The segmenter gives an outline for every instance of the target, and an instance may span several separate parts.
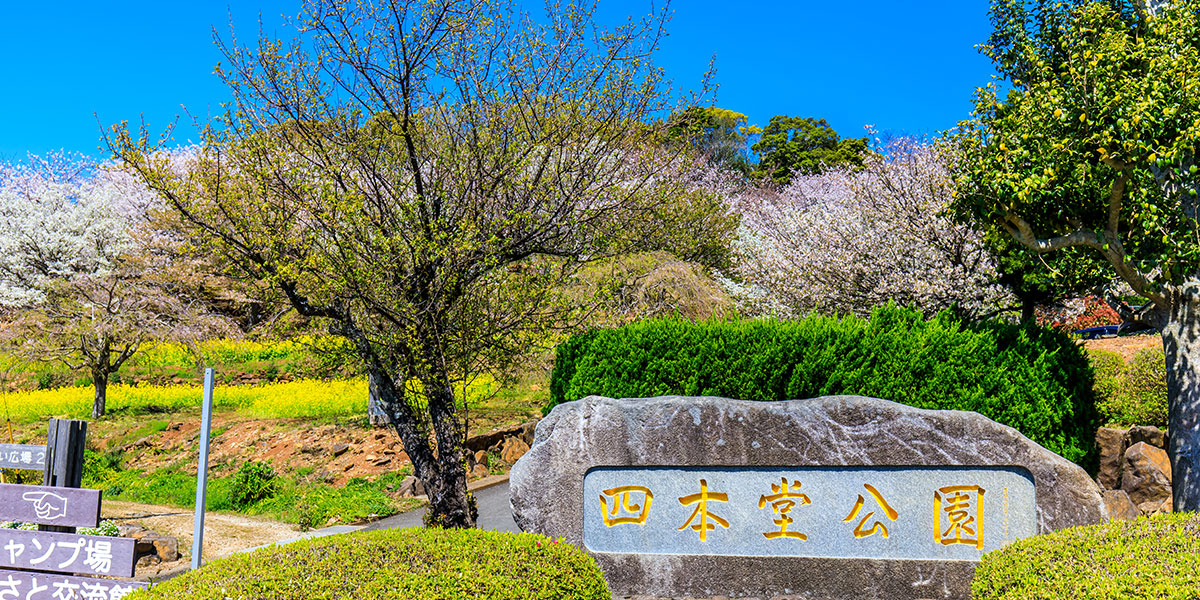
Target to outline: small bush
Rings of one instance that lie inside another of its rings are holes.
[[[376,531],[326,537],[232,556],[126,597],[130,600],[223,600],[231,597],[246,600],[354,600],[367,598],[382,600],[465,600],[486,599],[607,600],[612,597],[596,563],[578,548],[537,535],[465,530],[410,529]]]
[[[1075,600],[1194,600],[1200,597],[1200,513],[1177,513],[1139,519],[1135,522],[1115,521],[1100,525],[1073,528],[1046,535],[1030,537],[984,555],[972,582],[972,599],[979,600],[1057,600],[1064,598]]]
[[[1127,365],[1118,354],[1101,351],[1088,351],[1097,377],[1095,387],[1098,408],[1105,422],[1115,425],[1151,425],[1163,428],[1167,427],[1168,407],[1165,361],[1163,348],[1146,348],[1137,353]]]
[[[1095,428],[1098,424],[1090,365],[1082,349],[1066,334],[1030,324],[987,323],[967,326],[946,312],[926,322],[917,311],[887,305],[874,310],[869,320],[813,316],[797,321],[727,321],[698,323],[672,320],[639,322],[615,330],[596,330],[571,339],[560,347],[551,380],[551,405],[592,395],[627,398],[667,395],[718,396],[761,402],[842,394],[872,396],[926,409],[972,410],[1017,429],[1041,445],[1077,463],[1090,466]]]
[[[233,476],[230,499],[235,507],[241,509],[274,496],[277,490],[276,481],[276,474],[273,468],[267,463],[255,461],[245,461]]]

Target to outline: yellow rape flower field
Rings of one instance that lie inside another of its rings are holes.
[[[216,410],[234,410],[251,418],[330,417],[350,416],[364,413],[367,394],[366,379],[326,381],[306,380],[250,386],[218,386],[214,388],[214,406]],[[93,387],[87,386],[17,392],[0,394],[0,406],[15,423],[26,423],[52,418],[89,418],[93,400]],[[117,385],[108,387],[108,411],[113,412],[175,412],[193,409],[201,405],[203,391],[200,385]]]

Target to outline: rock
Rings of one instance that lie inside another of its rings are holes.
[[[333,516],[328,519],[325,526],[330,527],[336,525],[340,520],[337,516]]]
[[[162,559],[152,554],[151,554],[140,557],[137,561],[136,565],[139,567],[145,567],[153,565],[161,564]]]
[[[384,466],[392,462],[392,458],[387,456],[375,460],[373,464],[376,466]]]
[[[472,470],[471,474],[472,478],[479,479],[488,476],[490,473],[487,467],[481,464],[477,464]]]
[[[1116,490],[1107,490],[1103,492],[1103,498],[1109,514],[1112,520],[1123,520],[1132,521],[1142,514],[1137,507],[1133,504],[1126,492],[1117,488]]]
[[[167,562],[178,560],[180,556],[178,548],[178,542],[177,538],[169,536],[161,536],[154,540],[153,545],[157,555],[162,561]]]
[[[398,494],[405,497],[410,497],[415,495],[414,490],[417,478],[413,476],[406,476],[401,482],[397,489]]]
[[[332,447],[331,452],[332,456],[336,457],[340,456],[345,453],[349,450],[350,446],[347,444],[341,443],[343,444],[337,444]]]
[[[1166,452],[1145,442],[1140,442],[1133,445],[1126,451],[1121,484],[1121,488],[1129,495],[1131,501],[1140,508],[1149,502],[1156,506],[1171,497],[1171,466]]]
[[[590,550],[585,537],[584,479],[625,468],[649,470],[660,467],[711,469],[744,465],[753,472],[789,466],[836,473],[841,466],[927,468],[976,466],[979,473],[1026,473],[1028,508],[1011,515],[1032,533],[1046,533],[1069,527],[1103,522],[1108,516],[1101,491],[1084,470],[1030,441],[1017,431],[971,412],[922,410],[882,400],[848,395],[782,402],[751,402],[713,398],[670,397],[620,400],[592,397],[559,405],[537,425],[534,446],[511,469],[510,490],[514,519],[523,530],[549,536]],[[809,598],[967,598],[978,558],[947,560],[819,557],[802,553],[822,551],[823,543],[803,546],[791,556],[711,555],[712,545],[681,553],[590,551],[604,572],[614,596],[649,595],[660,597],[770,597],[801,592]],[[670,535],[688,519],[686,503],[670,489],[656,492],[653,509],[670,510]],[[659,544],[633,520],[625,520],[630,544]],[[907,544],[930,544],[939,534],[916,538],[898,534],[903,523],[887,521],[895,539]],[[621,510],[633,513],[650,505],[632,494],[622,498]],[[822,513],[832,527],[841,526],[846,509],[839,505]],[[742,509],[722,504],[731,525],[754,505]],[[815,488],[804,488],[815,503],[828,500]],[[587,498],[590,513],[603,497]],[[607,526],[587,522],[593,535]],[[992,487],[988,498],[1009,498]],[[770,526],[771,514],[755,516]],[[736,488],[710,490],[716,492],[746,492]],[[976,558],[983,551],[965,547]],[[930,496],[927,507],[939,514]]]
[[[1167,449],[1168,437],[1166,432],[1156,427],[1150,426],[1134,426],[1129,431],[1129,445],[1131,446],[1140,442],[1144,442],[1152,446],[1165,450]]]
[[[1153,501],[1149,501],[1139,504],[1137,508],[1142,515],[1149,516],[1163,513],[1172,512],[1172,500],[1169,498],[1161,502]]]
[[[426,491],[422,482],[417,478],[414,484],[413,488],[413,492],[415,496],[422,496],[426,494]]]
[[[145,528],[137,525],[126,524],[118,525],[118,533],[120,537],[134,538],[134,534],[145,531]]]
[[[315,455],[323,452],[323,448],[319,446],[313,445],[305,445],[301,447],[300,452],[303,454]]]
[[[525,442],[526,445],[530,446],[533,444],[535,437],[535,433],[537,421],[533,421],[522,424],[521,429],[520,439]]]
[[[510,464],[514,464],[529,450],[529,446],[521,439],[517,437],[508,438],[504,441],[500,451],[500,457],[503,462]]]
[[[486,464],[487,452],[484,450],[479,450],[474,453],[474,462],[478,464]]]
[[[500,428],[487,433],[475,435],[468,438],[464,446],[465,449],[472,452],[476,452],[482,450],[486,450],[497,447],[507,438],[521,435],[525,424],[520,424]]]
[[[1099,469],[1096,480],[1103,489],[1119,489],[1121,481],[1121,470],[1124,460],[1124,455],[1129,443],[1129,437],[1126,430],[1111,428],[1099,428],[1096,434],[1096,443],[1099,450]]]
[[[375,461],[378,457],[374,454],[369,454],[364,457],[364,461],[365,460],[369,462],[372,461]]]

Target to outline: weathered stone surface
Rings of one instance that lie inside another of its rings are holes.
[[[1132,502],[1127,493],[1122,490],[1105,490],[1103,493],[1103,498],[1111,519],[1116,520],[1134,520],[1141,515],[1140,511]]]
[[[500,452],[500,459],[506,463],[511,464],[516,463],[531,447],[518,437],[513,437],[505,440],[502,445]]]
[[[406,476],[401,482],[397,490],[399,495],[405,497],[410,497],[415,495],[415,489],[418,479],[414,476]]]
[[[998,424],[975,413],[921,410],[882,400],[850,396],[765,403],[709,398],[670,397],[620,400],[592,397],[558,406],[537,426],[535,444],[511,471],[510,487],[515,520],[524,530],[562,538],[583,548],[583,477],[592,467],[629,465],[646,466],[932,466],[955,465],[1024,467],[1032,474],[1036,491],[1038,533],[1104,521],[1108,516],[1099,488],[1081,468],[1038,446],[1013,429]],[[794,594],[808,599],[881,598],[896,600],[924,598],[967,598],[975,563],[971,561],[934,561],[594,553],[616,595],[771,597]]]
[[[1129,443],[1127,430],[1112,428],[1099,428],[1096,434],[1096,442],[1099,452],[1099,468],[1097,476],[1097,481],[1102,488],[1111,490],[1119,488],[1121,483],[1121,470],[1124,460],[1124,455]]]
[[[1166,432],[1154,426],[1135,426],[1129,429],[1129,445],[1131,446],[1140,442],[1144,442],[1152,446],[1162,449],[1167,449],[1168,438]]]
[[[178,539],[171,536],[161,536],[154,540],[153,545],[158,557],[165,562],[171,562],[180,558]]]
[[[1171,468],[1167,452],[1143,442],[1132,445],[1126,452],[1121,487],[1129,496],[1132,502],[1140,508],[1146,503],[1160,504],[1171,496]]]

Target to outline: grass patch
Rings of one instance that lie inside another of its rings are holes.
[[[306,474],[298,472],[289,477],[277,476],[273,495],[242,506],[234,500],[239,496],[235,476],[218,477],[210,476],[207,483],[206,509],[214,511],[235,511],[243,514],[262,515],[308,528],[322,526],[332,518],[342,523],[355,523],[403,512],[419,506],[419,501],[390,497],[388,486],[397,487],[404,477],[411,475],[411,467],[406,466],[372,480],[357,478],[352,480],[343,488],[305,481]],[[196,491],[196,476],[185,472],[178,466],[169,466],[148,473],[141,469],[123,469],[119,452],[103,453],[87,450],[83,487],[103,490],[105,498],[186,508],[194,508]]]

